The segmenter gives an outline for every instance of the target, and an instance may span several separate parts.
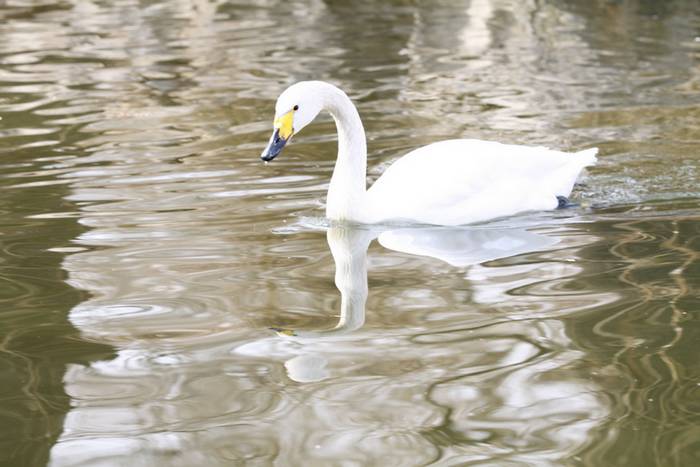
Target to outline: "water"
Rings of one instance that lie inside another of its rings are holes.
[[[700,12],[697,1],[538,1],[492,0],[416,2],[264,1],[8,1],[0,2],[0,430],[0,464],[9,466],[298,465],[688,466],[700,463],[700,368],[696,354],[700,338],[700,192],[698,185],[700,126]],[[274,99],[287,84],[308,78],[329,80],[344,88],[357,103],[369,137],[369,180],[410,148],[439,139],[462,136],[575,150],[600,146],[601,158],[573,194],[582,206],[562,212],[530,214],[466,229],[328,227],[322,206],[335,157],[334,126],[327,117],[304,130],[276,161],[266,166],[257,159],[270,133]]]

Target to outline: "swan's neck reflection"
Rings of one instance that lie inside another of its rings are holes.
[[[314,338],[346,334],[362,327],[365,320],[365,305],[368,293],[367,278],[367,251],[370,243],[376,236],[376,232],[355,227],[345,226],[343,227],[332,227],[327,232],[327,241],[335,263],[335,284],[341,295],[340,317],[336,326],[330,329],[313,331],[307,330],[275,329],[280,335],[291,337]]]
[[[341,308],[340,319],[337,326],[331,331],[337,334],[341,332],[348,332],[358,329],[364,324],[365,316],[365,305],[368,293],[367,276],[367,250],[374,237],[373,231],[336,227],[328,230],[327,239],[331,253],[334,259],[336,269],[335,276],[335,284],[341,294]]]

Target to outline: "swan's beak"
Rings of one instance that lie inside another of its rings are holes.
[[[293,136],[293,117],[294,111],[290,111],[285,114],[274,121],[274,131],[267,146],[260,156],[263,161],[270,161],[278,155],[286,144]]]
[[[271,138],[267,146],[262,153],[260,157],[264,162],[270,161],[276,157],[282,150],[288,140],[283,138],[280,134],[280,129],[275,129]]]

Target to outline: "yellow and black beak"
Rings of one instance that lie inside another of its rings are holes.
[[[293,124],[294,110],[290,110],[290,111],[274,120],[274,131],[267,146],[260,156],[263,161],[270,161],[278,155],[286,144],[293,136]]]

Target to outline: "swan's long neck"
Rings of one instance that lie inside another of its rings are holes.
[[[324,97],[324,108],[329,111],[336,124],[338,136],[338,153],[337,160],[328,191],[326,213],[328,218],[336,220],[359,220],[366,193],[366,180],[367,154],[365,132],[358,111],[344,92],[337,88],[330,86]]]

